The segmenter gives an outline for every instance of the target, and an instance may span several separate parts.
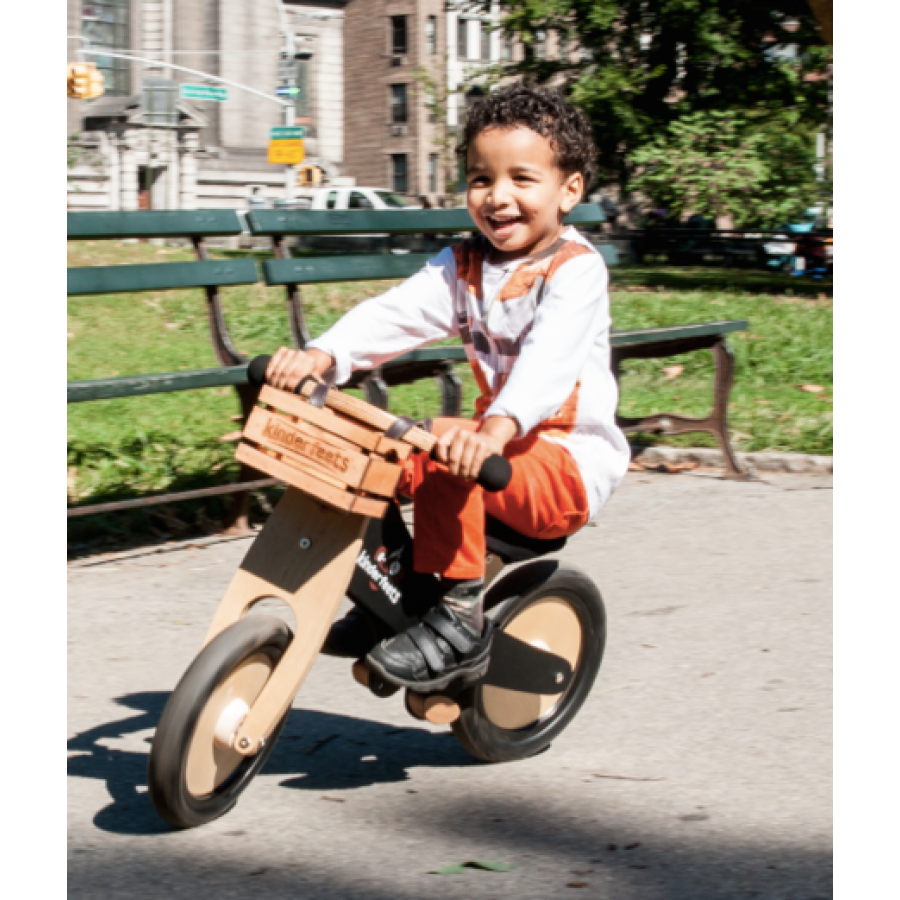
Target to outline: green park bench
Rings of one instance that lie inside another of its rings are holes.
[[[235,210],[93,212],[68,214],[68,240],[189,239],[197,257],[196,261],[70,268],[68,272],[68,296],[199,288],[205,293],[211,341],[219,368],[112,378],[68,383],[68,404],[213,387],[234,386],[245,418],[255,402],[256,389],[247,383],[245,357],[236,349],[228,330],[223,301],[223,288],[259,282],[284,288],[293,346],[303,347],[310,338],[304,315],[302,291],[304,285],[365,280],[399,279],[416,273],[432,253],[386,253],[292,257],[288,241],[306,235],[415,234],[444,235],[470,232],[474,225],[465,209],[449,210],[319,212],[303,210],[257,210],[245,215],[252,234],[271,239],[275,258],[262,261],[262,278],[252,258],[210,259],[208,240],[236,236],[244,229]],[[658,358],[707,348],[713,352],[716,368],[712,413],[703,420],[668,414],[618,419],[625,431],[671,434],[699,431],[713,433],[724,453],[728,478],[743,475],[729,443],[726,410],[733,380],[734,360],[726,341],[727,334],[748,327],[744,321],[725,321],[612,333],[613,370],[618,378],[622,361],[634,358]],[[466,362],[462,346],[440,346],[412,351],[371,372],[357,372],[349,386],[362,388],[369,402],[387,409],[390,387],[430,378],[437,379],[441,392],[441,415],[460,415],[462,390],[453,366]],[[68,508],[68,517],[101,513],[224,494],[238,494],[227,518],[228,527],[245,529],[248,492],[276,483],[244,468],[234,484],[101,504],[81,505]],[[605,220],[599,206],[583,203],[567,219],[573,225],[592,226]],[[618,263],[613,245],[597,243],[608,264]]]

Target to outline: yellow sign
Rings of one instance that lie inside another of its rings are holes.
[[[291,140],[272,140],[269,142],[268,155],[268,162],[272,164],[291,165],[300,163],[305,159],[304,141],[300,139],[293,139]]]

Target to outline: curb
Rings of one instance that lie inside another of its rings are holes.
[[[783,472],[795,474],[833,474],[833,457],[781,452],[737,452],[736,456],[742,467],[749,470]],[[724,468],[724,456],[720,450],[705,448],[684,448],[632,446],[632,458],[644,465],[677,464],[692,464],[706,468]]]

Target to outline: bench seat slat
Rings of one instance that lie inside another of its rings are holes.
[[[239,385],[247,382],[247,365],[211,369],[85,381],[68,383],[68,403],[73,403],[203,388]],[[611,341],[613,347],[647,344],[657,341],[661,343],[745,330],[749,324],[743,320],[726,321],[647,329],[613,333]],[[463,346],[453,345],[417,349],[407,353],[386,364],[385,369],[415,363],[442,362],[465,362],[466,356]]]
[[[330,235],[369,234],[446,233],[475,230],[474,222],[466,209],[447,210],[359,210],[327,211],[305,210],[253,210],[246,215],[252,234],[259,235]],[[601,224],[607,220],[599,204],[579,204],[566,218],[566,223],[583,226]]]
[[[429,259],[433,258],[433,254],[373,254],[369,255],[352,255],[266,260],[262,264],[265,281],[269,285],[302,284],[404,278],[414,274],[422,268]]]
[[[611,346],[620,347],[657,342],[663,342],[722,334],[745,330],[749,327],[747,320],[724,320],[722,321],[624,331],[613,330],[611,334]]]
[[[249,259],[235,259],[152,264],[83,267],[68,269],[68,295],[75,296],[94,294],[118,293],[198,287],[251,284],[257,282],[258,274],[254,262]]]
[[[85,212],[68,212],[67,217],[68,240],[98,239],[117,240],[128,238],[211,236],[236,235],[242,233],[242,225],[236,210],[150,211]]]
[[[195,389],[238,385],[247,383],[247,365],[188,371],[72,382],[67,383],[67,403],[73,403],[120,398]]]

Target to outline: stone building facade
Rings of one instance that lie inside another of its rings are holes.
[[[90,54],[106,77],[107,92],[95,101],[69,101],[68,135],[76,134],[77,163],[69,172],[69,207],[73,209],[199,208],[243,208],[254,188],[273,199],[284,195],[285,169],[266,162],[270,127],[285,124],[284,108],[275,99],[280,54],[285,44],[284,27],[292,32],[306,90],[297,102],[295,119],[307,127],[306,158],[332,177],[342,172],[344,144],[343,85],[343,0],[307,0],[279,5],[271,0],[68,0],[69,35],[85,39],[69,41],[69,60],[74,59],[79,46],[148,59],[150,63]],[[162,79],[194,84],[205,84],[202,74],[180,71],[171,65],[206,73],[255,89],[264,97],[228,85],[228,102],[177,100],[177,125],[151,128],[140,101],[147,80]]]
[[[90,53],[106,76],[107,92],[95,101],[69,101],[68,135],[76,134],[77,164],[69,170],[69,207],[75,209],[198,208],[244,208],[252,192],[272,200],[284,196],[285,168],[268,164],[266,156],[270,127],[285,124],[284,108],[275,101],[275,89],[288,64],[302,90],[292,109],[294,123],[306,126],[306,159],[320,167],[327,179],[347,175],[362,185],[391,188],[410,197],[427,196],[434,205],[447,200],[460,180],[453,150],[464,111],[465,94],[485,66],[503,59],[506,44],[490,26],[493,19],[457,0],[172,0],[68,0],[69,60],[81,48],[143,58],[149,63]],[[148,120],[142,101],[146,85],[158,82],[204,84],[203,72],[258,91],[256,95],[227,84],[228,102],[178,99],[171,121],[164,128]],[[279,65],[286,29],[293,37],[296,60]]]

